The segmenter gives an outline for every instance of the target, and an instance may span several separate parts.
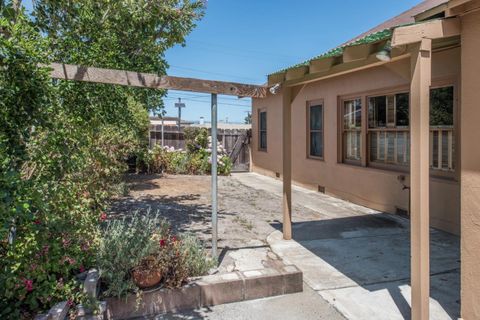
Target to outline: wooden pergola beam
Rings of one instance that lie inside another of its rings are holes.
[[[417,43],[426,38],[431,40],[461,35],[461,24],[459,18],[448,18],[446,19],[441,19],[429,21],[422,23],[397,28],[394,30],[391,43],[393,47],[415,43]]]
[[[188,91],[215,94],[231,95],[241,97],[265,98],[267,91],[267,87],[255,85],[218,81],[168,76],[159,76],[152,74],[121,70],[109,69],[74,65],[57,63],[53,63],[49,65],[52,69],[51,76],[56,79],[80,81],[136,87],[156,89],[164,89]]]

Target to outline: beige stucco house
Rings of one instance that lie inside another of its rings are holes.
[[[412,257],[413,319],[424,319],[426,311],[422,307],[428,297],[428,230],[428,225],[462,236],[462,316],[466,319],[480,319],[480,47],[480,0],[429,0],[328,52],[303,63],[271,74],[268,78],[269,93],[266,98],[253,100],[252,135],[252,171],[284,179],[284,225],[291,214],[290,182],[389,213],[410,215],[412,223]],[[283,230],[286,238],[290,237],[287,223]]]

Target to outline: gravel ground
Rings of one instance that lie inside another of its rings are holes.
[[[158,214],[170,221],[174,229],[181,232],[194,232],[208,247],[211,239],[211,211],[210,176],[154,175],[130,175],[127,179],[130,191],[128,196],[116,199],[112,204],[111,214],[116,216],[131,215],[138,210],[143,214]],[[255,190],[244,185],[233,177],[227,177],[221,176],[218,182],[218,221],[219,249],[227,249],[232,250],[244,248],[266,246],[266,237],[276,229],[281,228],[280,221],[282,217],[281,198],[261,190]],[[319,219],[322,215],[303,207],[298,207],[294,210],[302,213],[302,219]]]

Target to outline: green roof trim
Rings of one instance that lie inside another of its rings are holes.
[[[374,43],[389,39],[393,36],[393,28],[388,28],[383,30],[373,33],[367,35],[363,37],[345,45],[332,49],[322,54],[310,59],[303,62],[283,69],[272,73],[270,75],[281,73],[297,67],[305,66],[309,65],[310,61],[325,58],[340,56],[342,55],[345,48],[347,47],[359,45],[366,44]]]

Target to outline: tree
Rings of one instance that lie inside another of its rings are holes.
[[[0,134],[0,287],[0,318],[30,318],[38,310],[45,310],[58,301],[68,299],[73,303],[80,303],[83,295],[71,275],[96,263],[93,259],[98,235],[99,220],[108,206],[108,199],[117,192],[121,176],[126,171],[125,158],[146,143],[148,128],[148,111],[161,108],[161,98],[165,92],[145,89],[136,89],[110,85],[51,80],[48,68],[39,67],[39,63],[60,62],[158,73],[164,74],[168,65],[164,58],[165,51],[176,43],[183,44],[186,36],[203,14],[204,2],[181,0],[69,0],[35,0],[32,17],[25,15],[19,0],[13,1],[0,0]]]
[[[245,124],[251,124],[252,122],[252,117],[250,112],[248,112],[247,115],[244,120],[245,122]]]

